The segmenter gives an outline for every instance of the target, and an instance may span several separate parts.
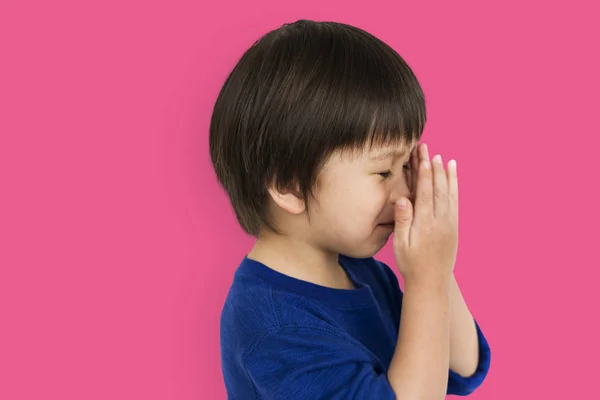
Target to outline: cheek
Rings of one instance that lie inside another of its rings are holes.
[[[380,216],[386,205],[389,194],[385,184],[375,179],[370,180],[366,179],[359,186],[358,181],[352,191],[342,198],[339,199],[340,208],[350,217],[348,221],[352,226],[358,229],[364,229],[368,226],[371,226]]]
[[[332,229],[342,228],[346,231],[362,232],[369,229],[380,217],[385,208],[389,198],[389,183],[375,176],[354,174],[350,177],[344,176],[329,180],[325,182],[320,193],[318,212],[320,219],[318,223],[322,229]]]

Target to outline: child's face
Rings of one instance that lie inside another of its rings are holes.
[[[326,163],[319,180],[320,184],[317,193],[317,203],[310,204],[311,228],[315,244],[328,250],[358,258],[369,257],[375,254],[385,245],[394,229],[394,204],[400,195],[410,198],[411,194],[408,170],[411,152],[415,144],[405,145],[374,147],[356,155],[336,153]]]

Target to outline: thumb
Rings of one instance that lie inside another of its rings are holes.
[[[406,197],[402,197],[397,200],[395,207],[395,228],[394,235],[403,240],[404,241],[408,242],[410,230],[412,225],[413,219],[412,205],[410,201]]]

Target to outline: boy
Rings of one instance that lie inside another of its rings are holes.
[[[380,40],[358,28],[343,24],[301,20],[266,34],[245,53],[227,79],[215,105],[210,130],[210,152],[217,178],[228,194],[241,227],[256,238],[255,245],[239,265],[222,312],[221,325],[222,368],[229,399],[443,399],[446,394],[468,395],[482,383],[489,369],[491,349],[464,302],[453,275],[457,246],[458,214],[458,188],[455,161],[449,161],[447,171],[439,155],[430,160],[426,145],[418,145],[426,119],[424,95],[414,74],[398,54]],[[403,293],[391,268],[372,257],[384,246],[392,233],[397,268],[404,280]]]

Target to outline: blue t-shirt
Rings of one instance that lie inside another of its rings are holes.
[[[324,287],[284,275],[254,260],[245,257],[236,272],[221,315],[221,349],[222,367],[228,398],[232,400],[253,399],[294,400],[299,399],[333,399],[337,400],[370,399],[396,399],[386,375],[396,347],[402,300],[402,293],[395,275],[387,265],[373,258],[359,259],[340,256],[339,262],[356,286],[355,290],[343,290]],[[487,374],[490,363],[490,348],[477,322],[480,356],[478,369],[472,377],[462,377],[450,369],[447,394],[468,395],[480,385]]]

